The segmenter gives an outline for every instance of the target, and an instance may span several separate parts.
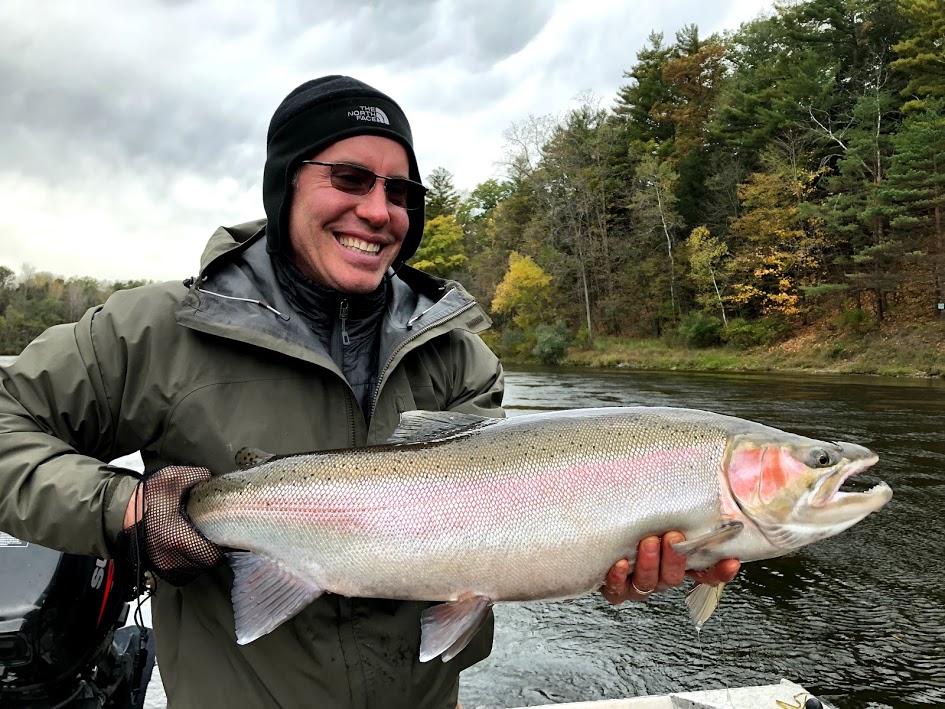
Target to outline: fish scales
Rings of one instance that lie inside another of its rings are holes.
[[[709,518],[720,506],[716,473],[728,436],[704,417],[654,428],[648,415],[635,417],[561,418],[550,424],[520,417],[501,427],[486,427],[439,442],[360,449],[342,455],[327,453],[275,460],[246,475],[233,474],[232,487],[243,491],[235,503],[208,496],[206,505],[227,511],[214,519],[203,513],[202,499],[195,497],[188,508],[194,522],[215,542],[228,547],[253,549],[282,557],[287,532],[314,563],[298,557],[283,562],[320,576],[325,587],[345,595],[450,600],[472,590],[499,600],[566,597],[591,590],[601,583],[601,569],[617,558],[633,556],[636,539],[666,529],[671,515],[645,516],[658,505],[669,505],[675,514]],[[706,528],[688,528],[688,533],[705,533]]]
[[[612,564],[623,558],[633,563],[639,539],[673,529],[685,533],[687,542],[673,547],[687,558],[687,569],[705,568],[725,557],[747,561],[773,557],[842,531],[885,504],[892,492],[882,483],[866,493],[839,492],[842,481],[876,463],[875,453],[854,444],[817,441],[745,420],[704,411],[650,407],[617,407],[532,414],[506,419],[489,419],[450,412],[407,412],[388,445],[277,457],[255,452],[246,453],[253,467],[218,476],[192,490],[187,507],[191,519],[215,544],[238,551],[228,555],[235,574],[233,594],[238,642],[249,642],[279,625],[324,591],[349,596],[447,602],[423,612],[421,660],[452,657],[466,644],[493,602],[577,597],[598,587]],[[689,604],[699,625],[714,609],[718,596],[701,590]]]

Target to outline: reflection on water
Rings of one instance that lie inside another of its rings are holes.
[[[664,593],[644,605],[609,606],[597,595],[566,603],[499,606],[496,647],[490,659],[464,673],[462,697],[466,707],[495,707],[596,699],[776,682],[785,676],[845,709],[945,705],[945,595],[939,577],[945,530],[937,515],[945,506],[945,386],[943,382],[844,377],[534,370],[510,372],[507,398],[511,416],[533,410],[620,405],[683,406],[738,416],[817,438],[862,443],[880,453],[880,464],[861,476],[861,489],[883,478],[896,492],[891,504],[847,532],[786,557],[746,565],[739,578],[727,588],[717,612],[698,636],[687,616],[682,589]]]
[[[938,516],[945,507],[945,381],[842,377],[533,370],[508,372],[506,402],[511,416],[537,410],[620,405],[684,406],[738,416],[817,438],[862,443],[880,454],[880,464],[860,476],[868,486],[883,478],[896,494],[884,509],[838,537],[805,548],[788,557],[746,565],[737,581],[727,588],[718,611],[697,636],[686,612],[682,589],[654,596],[648,603],[611,607],[597,594],[568,602],[498,606],[496,644],[490,659],[463,673],[461,699],[467,709],[598,699],[776,682],[786,676],[845,709],[945,705],[945,594],[940,577],[945,528]],[[156,709],[164,705],[162,688],[152,685],[146,706]]]

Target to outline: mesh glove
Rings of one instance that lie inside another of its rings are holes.
[[[211,473],[205,468],[178,466],[167,466],[145,476],[134,494],[144,496],[144,516],[134,526],[123,531],[120,543],[126,558],[140,570],[147,570],[175,586],[185,585],[204,572],[223,562],[223,551],[203,535],[190,521],[186,512],[186,502],[192,486],[210,479]]]

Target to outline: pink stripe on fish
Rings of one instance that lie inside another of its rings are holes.
[[[483,475],[480,479],[458,478],[426,478],[392,479],[389,486],[323,483],[316,488],[323,493],[306,499],[296,496],[269,499],[267,504],[241,505],[230,514],[275,514],[281,518],[322,528],[327,531],[357,533],[388,533],[423,538],[470,528],[481,530],[503,527],[510,517],[526,514],[546,514],[550,510],[561,515],[611,504],[615,509],[626,500],[627,481],[643,476],[657,481],[661,471],[671,469],[679,471],[704,469],[712,446],[682,448],[655,452],[628,459],[568,466],[529,473]]]

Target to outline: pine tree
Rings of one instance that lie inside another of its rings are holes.
[[[428,177],[427,191],[425,206],[425,215],[428,220],[445,215],[455,215],[460,199],[453,181],[453,176],[446,168],[438,167],[433,170]]]
[[[878,196],[882,201],[891,232],[902,243],[904,252],[923,256],[931,276],[931,288],[935,303],[942,302],[945,288],[945,190],[945,99],[930,99],[925,102],[925,110],[910,115],[893,138],[894,154],[885,182]]]
[[[899,58],[892,62],[892,66],[902,72],[908,78],[908,82],[901,95],[912,99],[903,106],[903,111],[922,110],[925,97],[945,97],[945,0],[900,0],[900,10],[910,24],[907,37],[893,47]]]

